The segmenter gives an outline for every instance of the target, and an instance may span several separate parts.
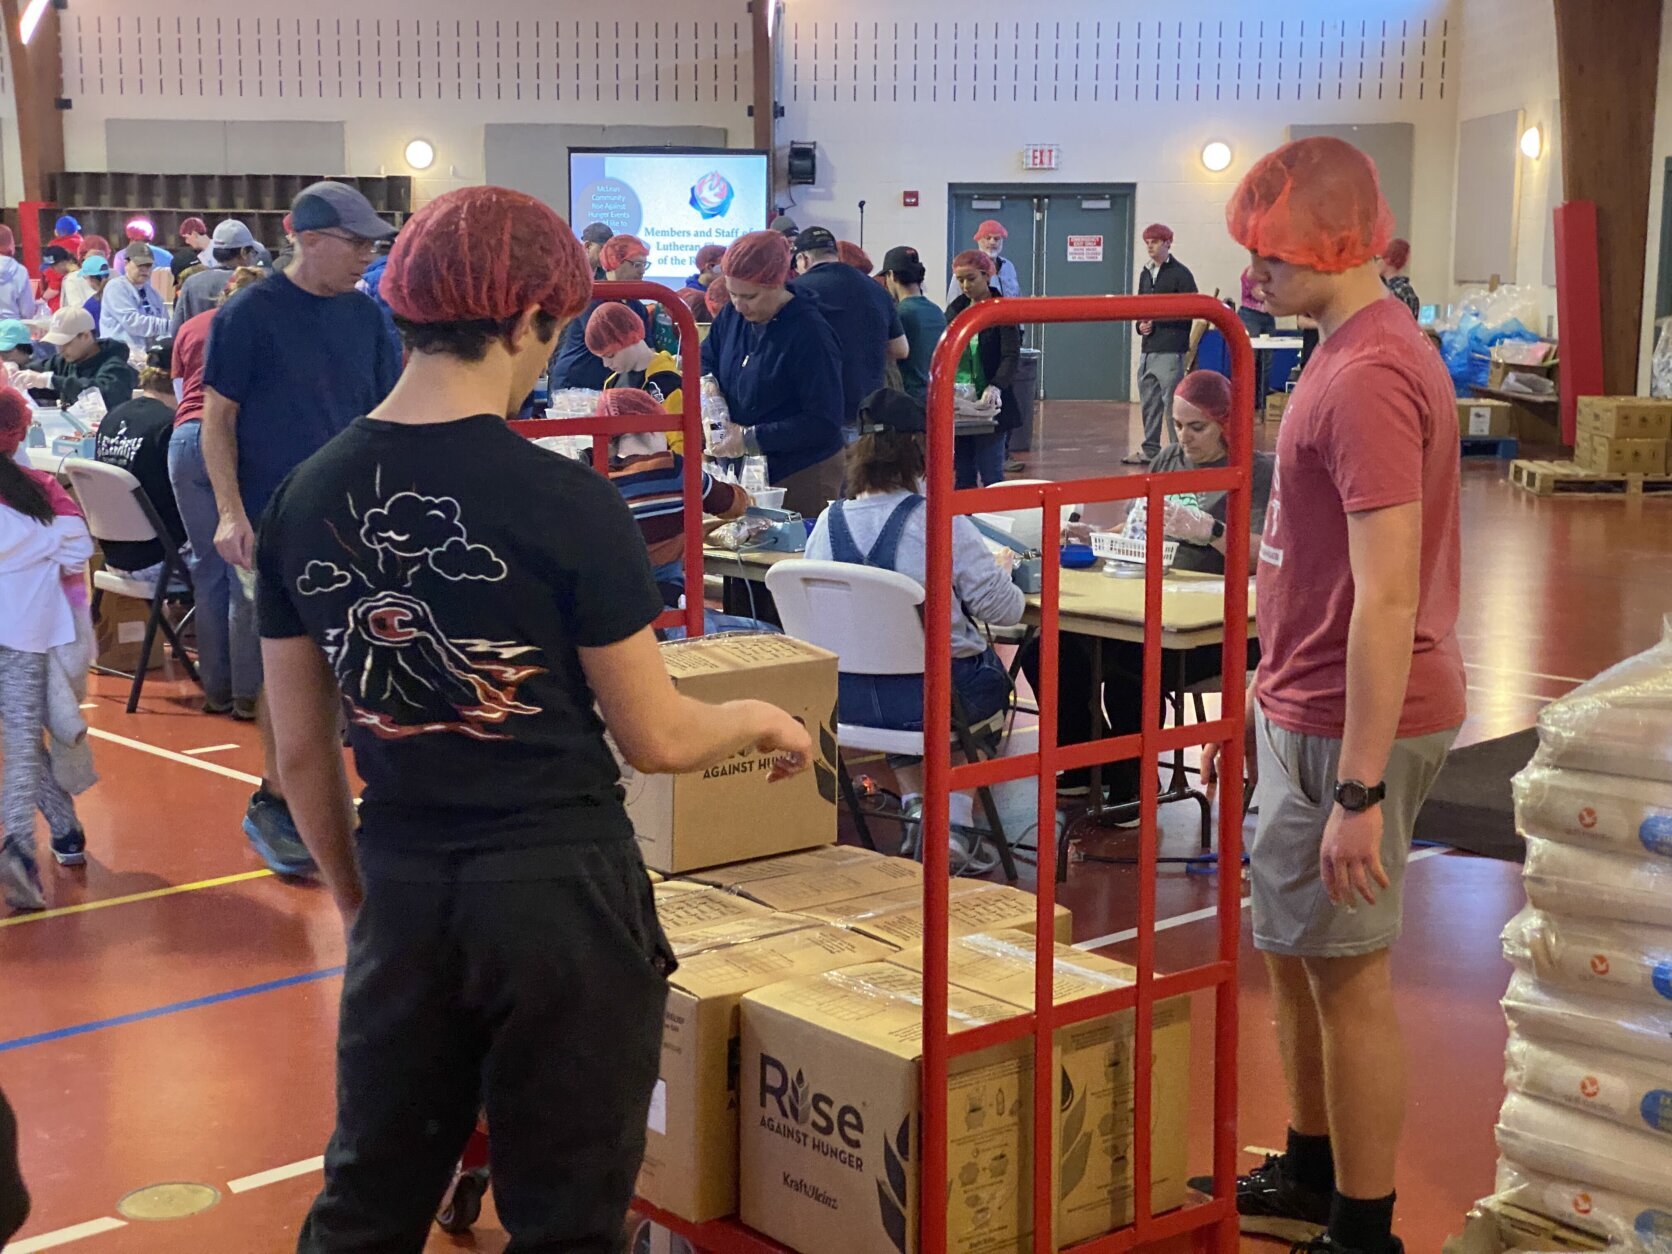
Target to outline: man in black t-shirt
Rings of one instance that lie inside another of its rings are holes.
[[[836,237],[825,227],[810,227],[798,233],[794,246],[796,277],[791,284],[796,295],[809,296],[834,332],[841,349],[844,435],[849,444],[856,438],[859,402],[883,386],[888,360],[904,360],[910,355],[910,345],[895,304],[883,287],[851,266],[841,264]]]
[[[585,305],[592,284],[580,243],[548,206],[508,189],[478,186],[437,197],[415,215],[394,245],[382,285],[410,357],[389,398],[300,465],[272,496],[257,543],[258,605],[269,700],[291,811],[351,934],[340,1013],[337,1126],[326,1154],[324,1186],[299,1234],[299,1254],[418,1249],[481,1107],[490,1119],[497,1211],[518,1250],[616,1250],[642,1153],[672,955],[659,926],[605,731],[635,770],[684,773],[753,747],[779,760],[775,778],[804,769],[812,751],[807,732],[784,711],[754,700],[711,707],[676,693],[650,630],[663,607],[641,538],[620,494],[589,467],[532,445],[504,425],[532,388],[561,327]],[[335,729],[343,707],[364,796],[355,816]]]
[[[167,543],[176,551],[186,543],[186,536],[168,473],[168,452],[173,430],[176,405],[167,366],[150,366],[140,374],[141,393],[108,413],[99,426],[94,452],[97,461],[124,469],[135,476],[163,526]],[[101,539],[100,546],[108,568],[148,578],[163,560],[164,550],[160,541],[114,541]]]

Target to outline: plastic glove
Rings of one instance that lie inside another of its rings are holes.
[[[982,394],[979,402],[981,407],[994,410],[1002,409],[1002,396],[998,387],[989,385]]]
[[[1000,546],[994,550],[994,561],[1004,574],[1009,575],[1014,571],[1017,555],[1013,549],[1005,546]]]
[[[45,389],[51,386],[50,376],[44,372],[32,370],[19,370],[14,377],[14,385],[20,389]]]
[[[1138,333],[1142,336],[1147,336],[1152,333],[1154,326],[1153,321],[1147,320],[1142,320],[1137,323],[1137,327]]]
[[[1198,544],[1209,544],[1213,538],[1214,522],[1212,516],[1196,507],[1167,501],[1164,506],[1164,534],[1171,538]]]
[[[743,427],[728,421],[722,425],[720,434],[715,439],[709,451],[711,455],[718,458],[741,457],[747,455],[746,431]]]

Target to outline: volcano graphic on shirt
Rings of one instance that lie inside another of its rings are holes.
[[[383,498],[364,511],[349,507],[360,528],[352,539],[331,528],[351,557],[346,563],[310,560],[294,583],[299,596],[352,595],[342,627],[329,633],[328,653],[352,723],[388,740],[435,733],[454,733],[480,740],[511,740],[504,724],[514,716],[539,714],[542,708],[518,697],[521,685],[546,669],[529,663],[537,648],[515,641],[493,641],[449,633],[421,592],[433,581],[499,583],[507,577],[507,566],[490,547],[470,541],[457,500],[405,491]]]

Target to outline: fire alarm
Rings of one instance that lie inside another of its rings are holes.
[[[916,190],[907,190],[902,192],[902,203],[904,207],[919,207],[919,192]]]

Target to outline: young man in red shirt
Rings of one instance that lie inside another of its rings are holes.
[[[1250,850],[1254,938],[1268,969],[1291,1107],[1287,1151],[1237,1181],[1244,1230],[1294,1239],[1296,1251],[1397,1254],[1404,1246],[1392,1233],[1395,1164],[1405,1105],[1405,1059],[1391,990],[1389,950],[1400,934],[1403,877],[1415,818],[1465,715],[1465,681],[1454,627],[1459,604],[1458,439],[1453,388],[1440,357],[1379,278],[1376,262],[1394,232],[1370,159],[1341,140],[1314,137],[1283,146],[1251,168],[1226,209],[1231,236],[1249,249],[1255,284],[1273,315],[1305,314],[1317,320],[1323,338],[1285,414],[1257,569],[1258,622],[1263,656],[1250,691],[1251,766],[1257,764],[1258,829]]]

